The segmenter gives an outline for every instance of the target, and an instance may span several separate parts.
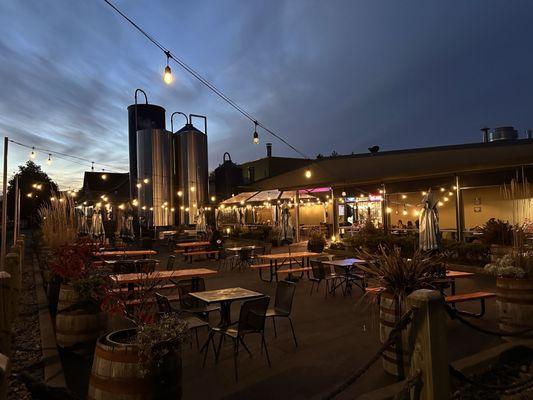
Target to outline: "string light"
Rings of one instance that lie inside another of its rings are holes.
[[[30,153],[30,159],[33,160],[37,157],[36,156],[35,147],[32,147],[32,149]]]
[[[403,194],[402,194],[401,198],[404,199],[408,198],[407,197],[407,195]]]
[[[344,191],[341,193],[342,197],[346,197],[346,192]]]
[[[51,154],[49,154],[48,157],[47,161],[46,159],[46,164],[49,165],[53,164],[52,163]]]
[[[215,196],[211,196],[211,202],[215,202],[216,201],[216,197]]]
[[[392,212],[392,208],[388,207],[386,209],[386,213],[389,214]]]
[[[177,193],[178,197],[182,197],[183,193],[180,189]]]
[[[143,179],[144,184],[147,184],[151,181],[147,178]]]
[[[257,145],[258,143],[259,145],[259,136],[257,130],[257,125],[258,125],[257,121],[254,121],[254,128],[253,139],[253,143]]]
[[[140,182],[136,184],[136,186],[139,190],[142,186],[142,182],[141,184]]]
[[[305,172],[305,177],[308,179],[312,177],[312,173],[310,169],[307,169]]]
[[[167,63],[165,68],[164,71],[163,79],[166,84],[169,85],[173,82],[173,77],[171,69],[169,65],[170,53],[168,52],[166,53],[167,59]]]
[[[107,180],[107,174],[102,174],[101,177],[102,180]]]
[[[191,192],[195,192],[196,189],[195,186],[191,186],[190,189]]]

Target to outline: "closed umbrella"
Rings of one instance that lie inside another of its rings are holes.
[[[89,226],[88,228],[87,218],[83,210],[79,210],[77,213],[77,218],[78,234],[83,235],[87,235],[89,232]]]
[[[438,198],[430,189],[422,200],[423,208],[419,218],[419,248],[426,251],[439,249],[440,242],[439,221],[437,205],[438,203]]]
[[[203,207],[202,207],[198,209],[198,212],[196,220],[196,228],[197,232],[206,232],[206,224],[205,211]]]
[[[102,217],[101,213],[99,211],[95,211],[92,216],[92,220],[91,231],[92,236],[97,238],[103,236],[105,236],[105,232],[103,224]]]
[[[127,215],[129,216],[124,216],[123,224],[120,235],[123,240],[130,241],[134,240],[135,236],[134,234],[133,223],[133,216],[131,215]]]

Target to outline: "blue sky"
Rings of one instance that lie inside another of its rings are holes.
[[[521,131],[533,126],[532,110],[533,80],[533,54],[531,50],[533,5],[532,1],[497,1],[485,0],[462,2],[439,1],[275,0],[214,0],[210,1],[116,0],[116,5],[246,109],[308,155],[362,152],[375,143],[385,150],[480,141],[480,126],[514,125]],[[173,64],[175,83],[169,87],[160,80],[166,57],[121,19],[101,0],[2,0],[0,4],[0,133],[21,142],[68,153],[111,165],[116,170],[128,170],[126,107],[133,102],[134,89],[143,87],[151,102],[165,107],[169,116],[173,110],[209,116],[209,157],[211,170],[220,163],[225,150],[238,162],[259,158],[265,153],[264,142],[273,141],[275,155],[296,155],[289,149],[260,130],[261,145],[251,145],[252,124]],[[79,186],[86,166],[56,160],[50,167],[43,164],[48,155],[39,153],[36,161],[64,188]],[[28,157],[29,150],[14,146],[9,160],[11,172]]]

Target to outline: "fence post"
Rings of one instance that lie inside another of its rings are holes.
[[[440,292],[426,289],[422,289],[414,292],[406,298],[409,307],[416,307],[418,311],[415,316],[413,324],[414,346],[411,361],[411,375],[421,370],[422,385],[420,400],[448,400],[450,396],[449,361],[448,359],[446,315],[443,298]]]
[[[10,292],[12,303],[12,318],[14,319],[18,314],[20,295],[22,284],[22,274],[19,255],[16,253],[10,253],[6,255],[5,264],[6,270],[11,276],[11,294]]]
[[[11,323],[13,319],[12,301],[11,294],[11,277],[9,273],[4,271],[0,271],[0,352],[9,355],[11,346]]]
[[[8,386],[7,377],[9,376],[11,367],[9,358],[3,354],[0,354],[0,400],[7,400],[7,392]]]

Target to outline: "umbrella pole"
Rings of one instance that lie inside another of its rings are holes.
[[[295,241],[296,243],[300,242],[300,225],[299,221],[300,221],[299,209],[300,199],[299,194],[299,190],[296,190],[295,199]]]

